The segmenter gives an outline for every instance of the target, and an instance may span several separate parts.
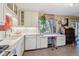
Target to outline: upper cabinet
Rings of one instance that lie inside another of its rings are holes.
[[[7,3],[7,7],[11,9],[13,12],[13,3]]]
[[[18,21],[18,26],[23,26],[24,24],[24,11],[18,8],[16,4],[14,3],[7,3],[7,6],[17,17],[16,21],[17,19]],[[16,22],[14,21],[13,21],[14,23]],[[15,27],[15,24],[14,25]]]
[[[17,9],[18,9],[15,3],[14,6],[14,10],[13,10],[16,15],[17,15]]]
[[[18,9],[16,5],[17,4],[11,3],[7,3],[7,7],[11,10],[17,15],[17,9]]]
[[[24,26],[24,16],[25,12],[19,9],[18,10],[17,14],[18,18],[18,25],[20,26]]]
[[[24,25],[24,11],[21,11],[21,25]]]
[[[24,21],[24,26],[29,27],[37,27],[38,25],[38,12],[30,11],[26,11],[24,15],[25,16]]]

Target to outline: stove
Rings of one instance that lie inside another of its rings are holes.
[[[10,46],[8,45],[0,45],[0,54]]]

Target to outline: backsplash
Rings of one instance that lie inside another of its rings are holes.
[[[26,34],[31,33],[39,33],[38,28],[36,27],[12,27],[12,33],[20,32],[23,33],[28,33]]]
[[[4,38],[5,36],[5,31],[0,31],[0,38]]]

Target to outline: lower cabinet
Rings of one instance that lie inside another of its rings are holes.
[[[62,36],[57,36],[55,44],[55,46],[61,46],[65,45],[66,39],[65,41],[65,36],[64,35]]]
[[[36,48],[36,36],[34,35],[27,35],[29,36],[25,36],[25,50],[37,49]]]
[[[36,46],[37,49],[41,48],[41,44],[39,43],[41,43],[40,36],[37,36],[36,41],[37,39]]]
[[[48,46],[48,41],[47,37],[40,37],[40,42],[41,40],[40,44],[40,48],[47,48]]]
[[[16,44],[16,52],[17,56],[22,56],[24,51],[24,37],[22,37]]]
[[[40,35],[28,35],[30,36],[25,36],[25,50],[29,50],[42,48],[46,48],[48,45],[47,46],[48,42],[47,40],[49,40],[45,37],[40,37]]]

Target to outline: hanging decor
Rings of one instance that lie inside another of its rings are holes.
[[[11,18],[10,17],[6,15],[5,26],[5,30],[9,30],[11,27]]]

